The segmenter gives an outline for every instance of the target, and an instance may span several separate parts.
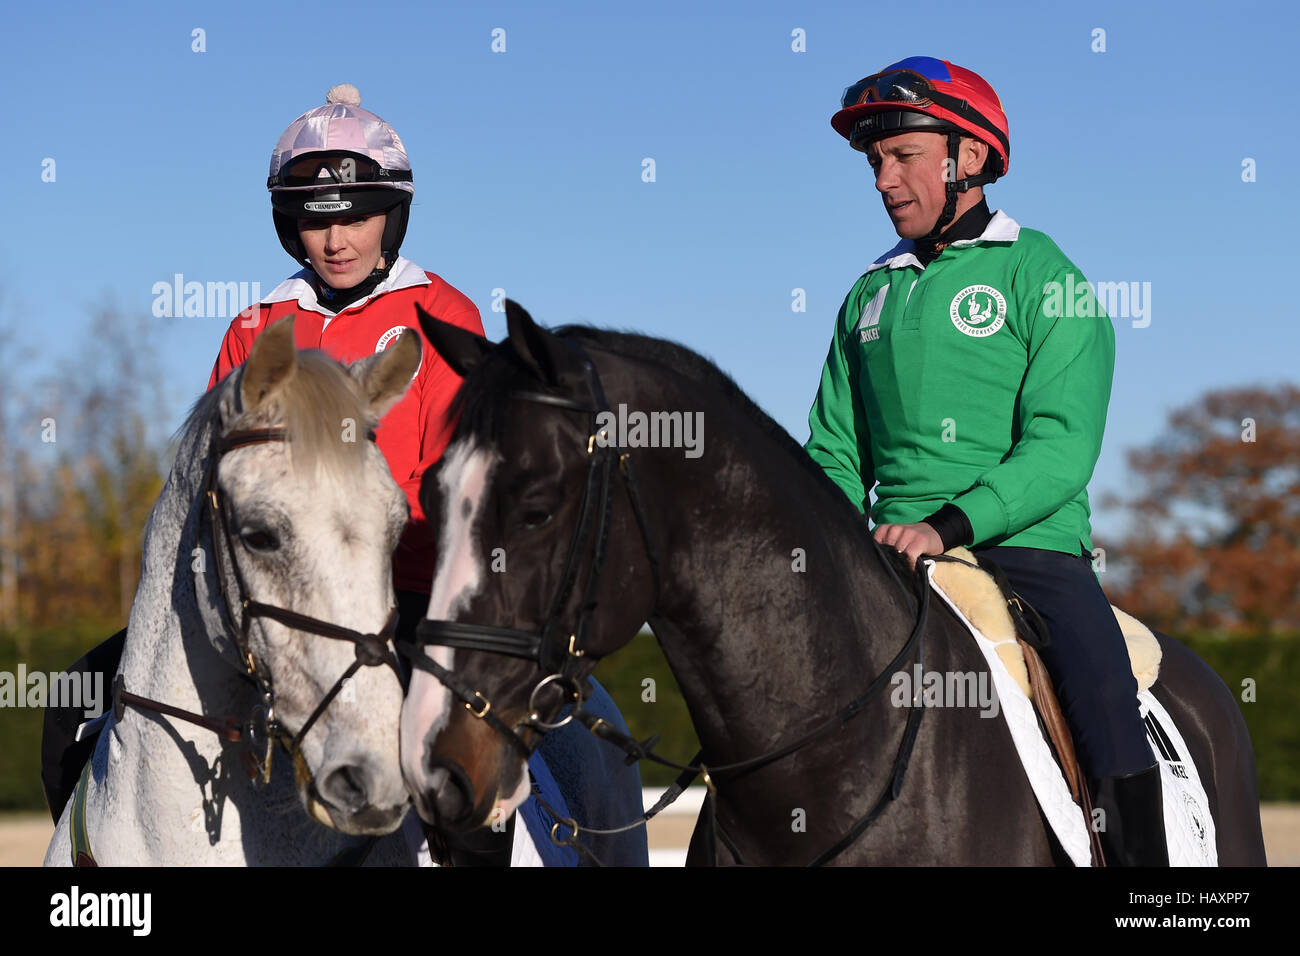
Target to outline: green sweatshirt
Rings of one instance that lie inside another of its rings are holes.
[[[1100,451],[1114,368],[1114,329],[1080,272],[1045,234],[1022,227],[998,210],[979,238],[954,242],[923,270],[905,240],[872,265],[851,289],[840,311],[810,419],[809,453],[862,511],[873,483],[879,482],[871,517],[875,523],[917,523],[950,502],[965,512],[973,529],[973,546],[1009,545],[1074,553],[1092,548],[1086,487]]]

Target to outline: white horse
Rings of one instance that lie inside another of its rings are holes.
[[[408,516],[407,505],[370,433],[381,416],[400,399],[420,363],[419,337],[408,330],[392,348],[345,368],[318,352],[297,352],[290,317],[259,336],[245,365],[199,400],[182,430],[176,461],[148,523],[140,581],[118,676],[125,704],[108,713],[92,759],[56,828],[44,863],[69,866],[78,851],[99,865],[304,865],[354,861],[363,847],[371,864],[416,863],[410,841],[397,831],[410,805],[400,769],[398,728],[403,692],[385,630],[394,620],[390,556]],[[139,697],[241,728],[226,736],[135,699]],[[290,758],[271,761],[273,738],[286,745]]]

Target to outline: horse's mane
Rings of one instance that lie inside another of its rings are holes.
[[[717,392],[753,423],[772,445],[792,458],[816,484],[843,505],[845,520],[859,522],[869,545],[881,556],[881,562],[907,600],[912,600],[911,588],[904,584],[901,575],[913,575],[901,553],[876,545],[864,518],[839,487],[788,432],[759,407],[727,374],[706,357],[676,342],[638,334],[571,324],[552,329],[552,333],[590,348],[655,366],[666,374],[679,374]],[[456,437],[472,437],[484,444],[496,444],[501,436],[510,392],[521,374],[533,375],[509,347],[499,347],[492,355],[501,361],[483,361],[471,371],[454,400],[453,409],[461,414]]]
[[[787,431],[759,407],[730,377],[707,358],[679,343],[631,332],[607,330],[584,325],[569,324],[550,330],[553,334],[591,348],[655,366],[667,374],[678,374],[718,393],[748,419],[778,448],[794,459],[817,484],[837,497],[843,498],[843,492]],[[502,348],[495,354],[504,356],[508,361],[485,361],[471,372],[456,399],[456,406],[462,415],[458,434],[475,437],[484,443],[495,444],[501,433],[509,386],[526,369],[509,348]]]
[[[364,443],[377,424],[363,395],[361,385],[337,362],[319,349],[298,351],[296,373],[278,389],[254,413],[243,413],[224,425],[225,430],[277,425],[285,428],[291,444],[294,468],[314,469],[318,476],[335,479],[356,473]],[[222,398],[239,389],[243,373],[242,365],[198,399],[177,432],[177,441],[196,440],[206,427],[218,425]],[[350,440],[345,440],[345,425],[350,419],[352,423]]]
[[[774,446],[792,457],[814,482],[829,493],[834,500],[842,503],[846,519],[859,523],[871,548],[880,556],[882,564],[906,600],[911,601],[914,596],[903,575],[911,576],[915,573],[907,566],[907,559],[901,552],[880,547],[869,530],[866,519],[825,471],[789,433],[757,405],[730,377],[707,358],[679,343],[629,332],[608,331],[581,325],[567,325],[555,330],[558,334],[627,358],[650,361],[666,370],[675,370],[695,381],[716,389],[758,427],[761,433],[773,442]]]

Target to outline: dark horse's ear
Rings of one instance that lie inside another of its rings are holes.
[[[416,308],[422,330],[435,351],[460,377],[465,378],[494,345],[486,338],[463,328],[440,320],[432,316],[417,304]]]
[[[565,340],[551,333],[537,324],[522,306],[507,298],[505,304],[509,342],[520,359],[547,385],[574,387],[586,380],[581,357]]]

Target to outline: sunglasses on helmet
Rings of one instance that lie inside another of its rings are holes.
[[[1008,137],[986,117],[965,100],[939,91],[930,79],[912,70],[903,69],[872,75],[846,88],[841,99],[842,108],[875,103],[896,103],[928,112],[928,108],[936,105],[958,115],[987,131],[1007,150],[1009,146]]]
[[[846,108],[867,103],[894,102],[927,105],[934,101],[934,87],[930,80],[912,70],[899,70],[868,77],[846,88],[841,99],[841,107]]]
[[[267,188],[284,187],[329,186],[364,183],[384,183],[412,181],[411,170],[389,170],[374,160],[358,155],[313,155],[309,154],[290,161],[277,174],[268,178]]]

